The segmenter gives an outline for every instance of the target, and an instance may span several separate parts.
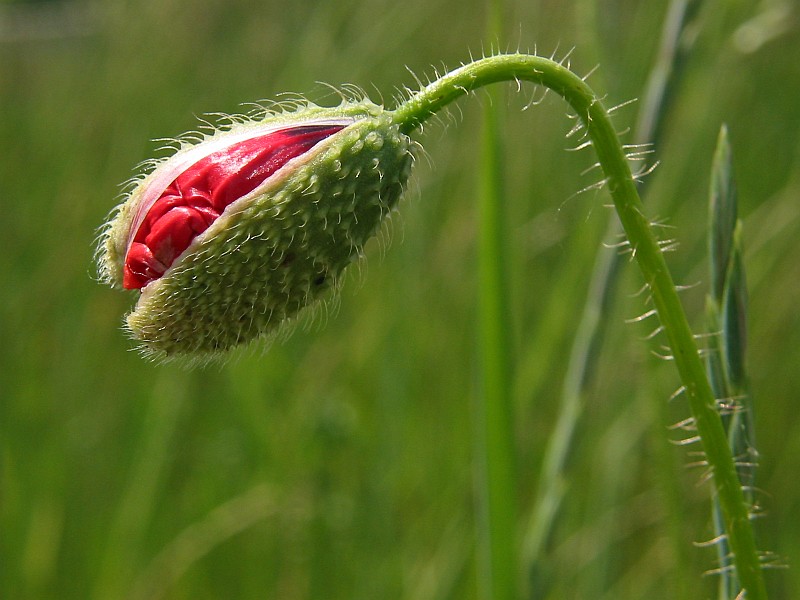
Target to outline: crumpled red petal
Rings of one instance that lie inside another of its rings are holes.
[[[343,129],[345,125],[335,124],[295,126],[247,139],[210,154],[190,166],[169,184],[150,208],[132,239],[126,256],[122,286],[127,289],[138,289],[159,278],[186,249],[195,237],[207,229],[222,213],[229,204],[253,191],[290,160],[304,154],[319,142]]]

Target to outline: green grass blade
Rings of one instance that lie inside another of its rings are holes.
[[[732,160],[727,128],[723,125],[720,130],[712,168],[709,205],[709,249],[713,300],[718,304],[722,304],[729,268],[731,264],[733,249],[733,240],[737,219],[737,195],[735,183],[732,174]]]
[[[480,594],[488,600],[511,600],[517,596],[516,585],[518,574],[516,527],[517,521],[515,467],[512,423],[509,300],[506,271],[508,267],[503,204],[504,191],[502,146],[500,136],[500,90],[490,90],[484,109],[478,196],[479,229],[478,238],[478,314],[481,391],[477,400],[476,454],[480,468],[479,484],[478,549]],[[488,32],[491,38],[500,39],[502,0],[495,0],[489,5]]]
[[[485,116],[479,209],[480,224],[478,257],[479,281],[479,349],[481,369],[481,387],[478,400],[479,451],[478,458],[482,472],[481,509],[479,544],[482,549],[482,576],[491,591],[485,597],[499,600],[515,597],[516,567],[516,493],[510,388],[510,356],[507,283],[504,271],[508,263],[505,257],[501,204],[502,187],[499,175],[499,145],[496,138],[496,116],[489,111]]]

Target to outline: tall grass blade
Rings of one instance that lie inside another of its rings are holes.
[[[517,516],[511,397],[511,369],[508,283],[506,273],[508,263],[504,237],[503,200],[504,196],[502,146],[500,136],[500,90],[489,90],[487,103],[484,108],[478,206],[479,218],[478,250],[479,350],[481,369],[481,388],[477,401],[476,454],[480,471],[478,480],[479,492],[478,538],[479,582],[480,595],[487,600],[511,600],[517,596]],[[491,0],[488,7],[487,32],[491,39],[498,40],[501,32],[502,0]]]

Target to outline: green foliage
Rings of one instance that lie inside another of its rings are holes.
[[[709,254],[711,289],[706,301],[707,326],[712,334],[707,364],[710,382],[719,407],[731,451],[736,461],[738,478],[742,485],[748,510],[754,514],[758,511],[754,485],[758,454],[754,446],[755,428],[753,402],[748,390],[745,365],[747,334],[746,302],[747,291],[743,264],[742,223],[737,214],[737,197],[730,145],[727,128],[723,126],[720,131],[712,168],[709,209]],[[715,496],[713,505],[715,526],[718,537],[718,548],[720,576],[720,598],[724,600],[737,598],[739,585],[735,572],[732,568],[728,540],[724,533],[718,501]]]
[[[132,300],[91,280],[92,241],[132,164],[150,157],[158,144],[145,142],[196,127],[193,114],[236,111],[238,103],[297,90],[324,104],[339,104],[319,81],[349,82],[388,94],[396,85],[416,86],[404,65],[421,74],[481,52],[483,15],[450,4],[412,1],[290,3],[179,0],[104,3],[95,15],[83,3],[41,3],[36,12],[14,5],[16,31],[0,41],[0,589],[10,598],[119,598],[153,589],[153,573],[163,598],[472,598],[475,592],[470,396],[475,395],[477,101],[450,111],[460,127],[426,123],[427,155],[419,159],[410,197],[384,243],[368,245],[365,274],[345,282],[341,306],[266,353],[192,373],[146,362],[131,350],[120,323]],[[663,134],[659,167],[649,180],[648,213],[668,217],[670,236],[680,240],[679,250],[667,256],[681,283],[703,283],[682,295],[695,325],[703,322],[707,167],[719,126],[728,122],[735,158],[749,282],[748,375],[757,410],[760,486],[769,492],[766,517],[758,522],[760,545],[793,562],[800,555],[800,524],[792,513],[800,495],[800,432],[794,415],[800,356],[800,88],[794,57],[800,53],[800,38],[744,3],[708,7]],[[708,598],[718,582],[700,577],[698,564],[714,568],[708,550],[696,550],[691,543],[713,537],[707,509],[708,489],[671,444],[666,427],[689,416],[681,397],[666,403],[678,383],[671,367],[649,356],[648,323],[623,325],[643,309],[634,270],[624,273],[566,475],[564,503],[545,564],[551,598]],[[532,96],[509,94],[504,120],[514,393],[521,519],[529,515],[542,453],[557,416],[564,369],[592,264],[602,245],[605,193],[573,194],[596,181],[590,154],[560,152],[569,123],[549,97],[540,106],[522,111]],[[513,43],[543,51],[575,43],[572,63],[580,71],[601,63],[597,76],[612,103],[641,95],[666,5],[631,1],[611,4],[589,22],[567,3],[508,3],[506,31],[514,31]],[[85,26],[64,28],[70,35],[44,35],[47,4],[74,9]],[[771,596],[788,597],[800,586],[797,569],[767,574]],[[615,113],[619,131],[634,123],[636,104]],[[169,576],[162,576],[165,557],[178,557]]]

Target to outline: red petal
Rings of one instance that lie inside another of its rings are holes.
[[[159,278],[165,271],[167,267],[156,259],[149,248],[145,244],[134,242],[129,249],[124,270],[123,285],[125,289],[137,289],[142,287],[152,280]]]
[[[343,129],[345,125],[300,125],[248,139],[208,155],[181,173],[151,206],[134,237],[126,258],[123,286],[128,289],[140,288],[160,276],[189,245],[194,238],[207,229],[229,204],[253,191],[290,160],[306,152],[322,140]]]
[[[192,207],[183,206],[174,208],[166,213],[155,223],[145,239],[145,243],[152,251],[153,256],[163,264],[169,266],[189,245],[196,236],[205,231],[213,220],[208,218],[209,216]]]

